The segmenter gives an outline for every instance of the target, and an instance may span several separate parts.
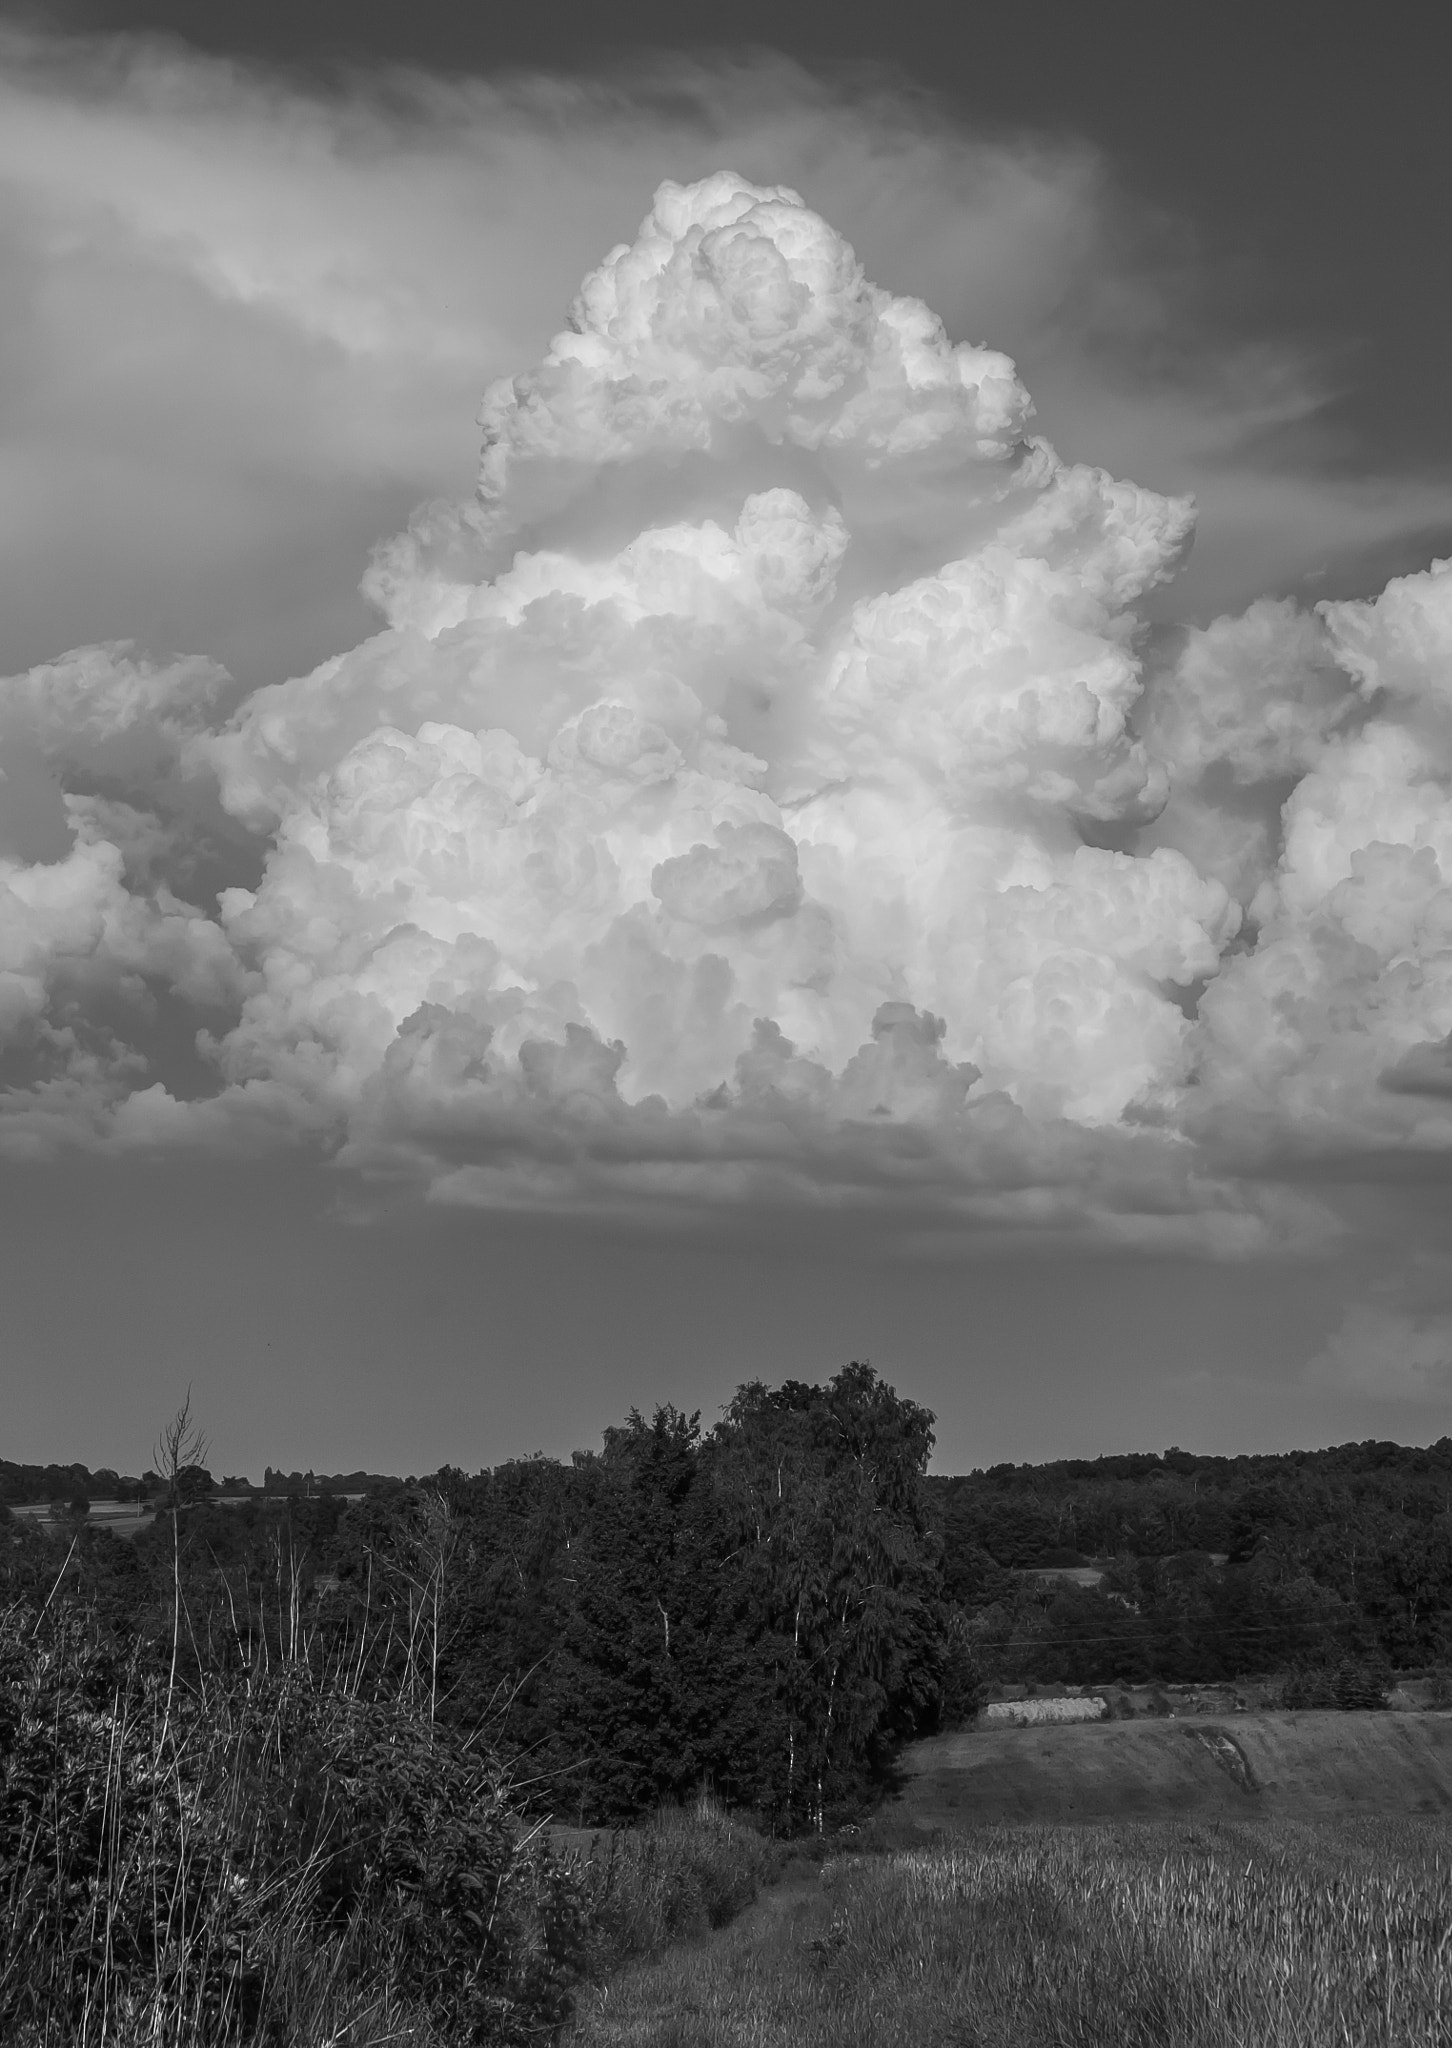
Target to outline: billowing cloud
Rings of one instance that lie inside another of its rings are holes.
[[[158,815],[149,796],[160,774],[176,767],[181,747],[215,715],[228,678],[202,658],[157,664],[118,644],[83,649],[0,682],[0,1053],[22,1061],[32,1084],[11,1096],[5,1121],[11,1150],[44,1152],[56,1138],[95,1137],[146,1074],[147,1063],[131,1041],[155,1016],[159,995],[200,1012],[223,1014],[240,1000],[246,978],[234,950],[215,920],[173,887],[192,867],[175,815]],[[139,807],[120,794],[135,784],[143,790]]]
[[[356,1159],[412,1143],[479,1155],[590,1154],[597,1180],[707,1183],[780,1166],[773,1123],[810,1134],[785,1147],[790,1173],[812,1185],[914,1174],[875,1134],[883,1124],[918,1126],[930,1139],[917,1171],[981,1193],[1003,1117],[1097,1128],[1164,1105],[1187,1078],[1189,1024],[1173,992],[1212,972],[1240,913],[1173,849],[1139,857],[1084,843],[1077,825],[1136,822],[1163,802],[1163,777],[1128,725],[1141,680],[1130,605],[1172,571],[1189,537],[1189,507],[1059,462],[1029,431],[1030,402],[1006,357],[950,341],[927,308],[870,286],[849,246],[789,192],[726,177],[662,191],[639,236],[591,275],[537,372],[490,388],[478,500],[453,514],[434,509],[377,559],[370,582],[391,631],[302,681],[255,693],[228,731],[191,751],[217,772],[227,806],[277,838],[261,887],[223,896],[221,924],[261,978],[215,1056],[234,1084],[269,1075],[336,1107]]]
[[[439,1200],[682,1214],[779,1205],[887,1210],[920,1231],[1030,1229],[1228,1252],[1313,1241],[1329,1222],[1265,1164],[1287,1151],[1445,1150],[1452,1136],[1442,1072],[1452,1020],[1446,909],[1448,565],[1394,583],[1376,604],[1260,604],[1169,641],[1145,627],[1145,603],[1177,573],[1193,533],[1192,504],[1057,456],[1009,357],[951,337],[925,303],[873,285],[851,245],[791,190],[720,174],[661,188],[642,228],[593,270],[535,368],[488,386],[475,497],[431,502],[375,556],[365,584],[385,629],[301,677],[250,691],[228,718],[227,680],[204,664],[146,665],[122,647],[84,651],[0,685],[0,696],[65,781],[70,852],[6,869],[0,962],[12,978],[9,1042],[38,1069],[7,1096],[0,1146],[319,1143],[356,1170],[421,1180]],[[161,817],[101,754],[142,734],[199,801]],[[179,1077],[125,1011],[179,1005],[193,1018],[193,1066]],[[196,883],[206,802],[251,849],[251,875]]]
[[[1285,1147],[1324,1157],[1391,1149],[1440,1155],[1452,1141],[1452,1108],[1446,1081],[1452,1005],[1452,562],[1440,561],[1424,573],[1395,580],[1376,601],[1319,606],[1327,653],[1347,680],[1342,698],[1297,692],[1307,766],[1286,799],[1280,821],[1282,852],[1250,904],[1259,929],[1256,947],[1228,962],[1201,1004],[1203,1114],[1218,1116],[1226,1133],[1256,1149]],[[1317,721],[1328,736],[1313,744]]]
[[[1176,603],[1199,617],[1320,571],[1347,590],[1365,551],[1396,549],[1452,514],[1452,490],[1434,478],[1348,478],[1287,455],[1288,432],[1313,421],[1331,393],[1323,369],[1287,347],[1250,346],[1216,315],[1214,278],[1185,302],[1182,228],[1130,193],[1100,156],[1073,138],[971,133],[922,97],[832,85],[770,55],[708,65],[665,57],[610,79],[343,77],[326,90],[142,38],[51,38],[0,29],[0,361],[7,415],[0,469],[0,668],[24,668],[77,641],[128,637],[153,650],[203,648],[249,686],[302,670],[370,629],[355,586],[366,549],[423,498],[466,491],[473,453],[463,426],[488,380],[538,358],[584,269],[636,226],[644,198],[665,175],[687,184],[726,162],[764,183],[787,182],[842,228],[878,282],[934,306],[955,338],[990,336],[1024,363],[1049,433],[1068,454],[1199,501],[1206,517]]]

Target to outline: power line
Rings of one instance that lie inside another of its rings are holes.
[[[1048,1648],[1067,1648],[1141,1643],[1146,1647],[1165,1640],[1165,1631],[1136,1638],[1122,1634],[1054,1636],[1036,1634],[1024,1637],[1011,1636],[998,1646],[1004,1650],[1020,1646],[1025,1649]],[[1299,1631],[1312,1634],[1334,1634],[1336,1629],[1347,1624],[1338,1623],[1322,1631],[1310,1623],[1291,1622],[1283,1624],[1259,1624],[1210,1626],[1196,1629],[1189,1639],[1192,1644],[1208,1637],[1237,1637],[1287,1634]]]

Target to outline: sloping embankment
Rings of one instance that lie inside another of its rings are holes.
[[[988,1822],[1050,1822],[1276,1815],[1303,1818],[1359,1813],[1389,1815],[1452,1811],[1452,1716],[1439,1714],[1308,1712],[1245,1713],[1223,1718],[1188,1717],[1025,1729],[975,1729],[914,1743],[900,1760],[906,1781],[897,1805],[902,1817],[924,1829],[965,1827]]]

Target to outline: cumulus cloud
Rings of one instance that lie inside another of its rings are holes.
[[[1395,579],[1378,600],[1318,606],[1326,650],[1347,680],[1342,700],[1319,699],[1326,734],[1287,797],[1281,815],[1282,851],[1250,905],[1260,930],[1255,948],[1228,962],[1201,1004],[1204,1104],[1240,1141],[1326,1155],[1366,1153],[1380,1147],[1440,1154],[1452,1140],[1452,1117],[1441,1080],[1452,1023],[1452,728],[1447,721],[1452,657],[1452,562],[1440,561],[1415,576]]]
[[[1409,1403],[1444,1402],[1452,1385],[1452,1315],[1418,1317],[1384,1307],[1361,1304],[1349,1309],[1321,1352],[1304,1368],[1303,1383],[1317,1392],[1354,1398]]]
[[[370,628],[356,593],[359,560],[424,497],[465,492],[473,453],[460,429],[487,381],[539,356],[583,271],[637,224],[644,196],[666,175],[690,183],[725,161],[764,183],[789,183],[841,227],[879,283],[934,306],[957,339],[990,335],[1027,365],[1050,432],[1069,454],[1200,501],[1207,517],[1178,602],[1200,614],[1407,539],[1452,513],[1446,485],[1395,478],[1349,481],[1286,458],[1286,428],[1314,416],[1328,393],[1319,370],[1290,351],[1245,347],[1213,317],[1214,287],[1187,306],[1177,236],[1084,145],[1056,138],[967,134],[927,99],[836,87],[770,56],[708,66],[664,58],[621,78],[496,80],[391,74],[338,81],[328,92],[152,41],[49,37],[0,33],[0,342],[8,415],[0,478],[1,668],[23,668],[78,640],[129,637],[152,649],[203,648],[250,685],[304,669]]]
[[[1263,1170],[1268,1148],[1446,1148],[1452,1133],[1440,1072],[1452,1024],[1446,873],[1448,564],[1393,584],[1375,604],[1262,602],[1169,641],[1146,630],[1145,606],[1178,572],[1193,533],[1193,505],[1057,455],[1008,356],[950,335],[925,302],[873,284],[853,246],[791,189],[725,174],[661,186],[646,221],[592,270],[534,368],[488,385],[476,495],[425,504],[364,579],[384,629],[301,676],[236,695],[207,663],[147,664],[121,645],[84,650],[0,684],[0,708],[60,770],[71,843],[63,859],[11,862],[0,879],[0,1031],[35,1070],[5,1098],[0,1147],[322,1144],[353,1169],[423,1181],[437,1200],[671,1214],[780,1205],[882,1210],[923,1232],[1033,1230],[1226,1253],[1313,1242],[1330,1226],[1313,1201]],[[202,792],[251,855],[252,873],[196,878],[199,808],[165,818],[123,781],[127,746],[163,759],[170,784]],[[193,1018],[193,1065],[180,1077],[152,1056],[145,1017],[162,1005]]]
[[[205,726],[229,680],[224,669],[203,657],[160,663],[138,653],[130,643],[116,643],[76,650],[58,660],[39,664],[24,673],[0,679],[0,735],[8,729],[29,733],[46,754],[76,759],[125,735],[134,740],[145,735],[166,745],[187,730]]]
[[[1164,779],[1128,724],[1141,681],[1131,604],[1171,572],[1189,539],[1189,506],[1060,462],[1029,430],[1031,406],[1008,358],[949,340],[927,307],[872,287],[850,247],[791,192],[725,177],[663,190],[639,235],[591,274],[539,369],[487,392],[479,496],[470,507],[428,513],[377,558],[370,582],[391,630],[301,682],[256,692],[225,734],[193,743],[233,810],[277,835],[261,887],[223,896],[221,925],[261,978],[216,1056],[233,1082],[277,1076],[350,1118],[350,1153],[418,1118],[508,1152],[548,1128],[555,1146],[654,1152],[685,1170],[736,1146],[767,1094],[834,1132],[876,1120],[958,1127],[945,1152],[972,1186],[979,1129],[1005,1113],[1098,1127],[1162,1107],[1187,1077],[1188,1022],[1173,992],[1210,973],[1239,919],[1224,890],[1167,847],[1142,858],[1083,842],[1075,822],[1133,823],[1160,807]]]

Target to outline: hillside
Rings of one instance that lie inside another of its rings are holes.
[[[974,1729],[913,1742],[899,1760],[906,1783],[894,1805],[902,1819],[926,1832],[1000,1822],[1064,1822],[1203,1817],[1246,1819],[1260,1815],[1300,1819],[1358,1814],[1388,1816],[1452,1811],[1452,1714],[1259,1711],[1220,1718],[1201,1716],[1026,1729]]]

